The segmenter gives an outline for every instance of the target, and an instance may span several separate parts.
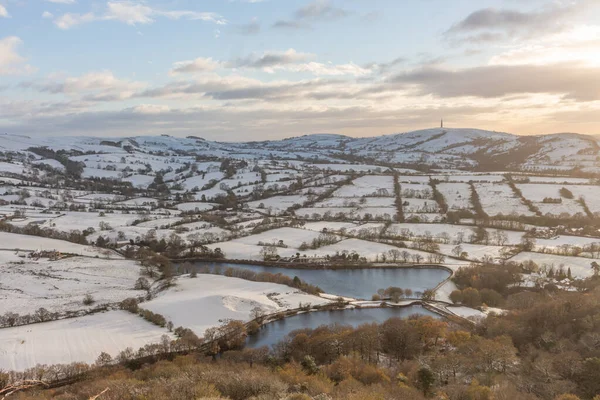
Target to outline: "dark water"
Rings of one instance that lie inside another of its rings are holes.
[[[417,305],[403,308],[387,308],[357,309],[311,312],[290,317],[264,325],[257,334],[248,337],[247,342],[247,346],[253,348],[265,346],[271,346],[281,341],[286,335],[295,330],[309,328],[316,328],[323,325],[339,324],[344,325],[350,325],[355,327],[365,323],[383,323],[388,319],[394,317],[406,318],[414,314],[425,315],[440,318],[438,315],[420,306]]]
[[[213,267],[218,266],[224,269],[231,267],[259,272],[279,273],[292,277],[297,276],[304,281],[313,285],[319,286],[325,293],[361,299],[369,299],[380,289],[393,286],[405,289],[411,288],[416,296],[427,289],[432,289],[451,275],[446,270],[434,268],[407,268],[385,269],[377,268],[325,270],[319,269],[293,269],[253,265],[222,263],[195,263],[197,267],[209,265]]]

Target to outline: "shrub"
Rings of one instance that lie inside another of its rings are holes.
[[[91,294],[87,294],[84,296],[83,303],[84,305],[88,306],[94,304],[95,301],[92,295]]]

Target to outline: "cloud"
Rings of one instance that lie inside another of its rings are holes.
[[[54,21],[57,26],[62,29],[69,29],[74,26],[95,21],[117,21],[133,26],[143,24],[150,24],[155,22],[156,18],[162,17],[174,20],[184,19],[211,22],[219,25],[223,25],[227,23],[225,19],[216,13],[206,12],[201,12],[182,10],[166,11],[155,9],[140,2],[128,1],[108,1],[106,5],[106,11],[102,14],[98,14],[91,12],[84,14],[67,13],[59,17]]]
[[[431,94],[445,98],[467,96],[486,98],[496,98],[508,95],[532,93],[542,93],[557,94],[580,101],[592,101],[600,99],[600,82],[597,78],[600,74],[600,67],[591,67],[569,64],[539,65],[496,65],[467,68],[453,70],[433,67],[425,68],[398,74],[387,80],[386,84],[392,88],[397,87],[408,88],[413,87],[420,95]]]
[[[267,51],[261,54],[253,54],[235,59],[226,62],[216,61],[211,58],[198,58],[195,60],[178,62],[174,64],[169,74],[174,75],[185,73],[192,73],[213,71],[218,68],[235,69],[255,69],[264,71],[268,73],[274,73],[278,71],[284,71],[300,73],[309,73],[318,76],[339,76],[343,75],[362,76],[367,75],[373,72],[375,68],[384,68],[374,64],[370,66],[361,67],[353,63],[342,64],[322,63],[309,61],[317,56],[310,53],[303,53],[291,48],[285,51]]]
[[[202,136],[214,140],[222,140],[224,134],[231,140],[274,139],[315,132],[336,132],[369,135],[398,132],[399,129],[411,129],[432,123],[432,114],[453,115],[454,121],[473,120],[473,116],[492,111],[487,107],[468,106],[444,107],[418,106],[392,110],[382,110],[366,106],[332,107],[325,109],[310,107],[296,107],[292,109],[275,109],[268,107],[249,109],[225,107],[206,107],[174,108],[151,104],[144,104],[115,111],[94,111],[60,114],[24,114],[18,124],[0,125],[0,130],[26,134],[42,134],[47,131],[58,132],[67,135],[80,135],[83,130],[91,135],[105,136],[123,136],[123,131],[130,135],[156,135],[164,133],[185,136],[202,132]],[[67,103],[55,107],[70,107]]]
[[[170,75],[185,74],[191,73],[212,71],[218,68],[222,63],[215,61],[211,58],[207,58],[199,57],[194,60],[188,61],[183,61],[174,63],[172,68],[169,73]]]
[[[10,16],[6,8],[1,4],[0,5],[0,17],[8,18]]]
[[[292,29],[301,29],[310,28],[312,22],[327,20],[329,21],[339,19],[350,15],[350,12],[342,8],[337,7],[333,5],[330,0],[316,0],[296,10],[293,15],[293,18],[289,20],[278,20],[273,25],[274,28]]]
[[[353,63],[341,64],[326,64],[315,62],[306,63],[282,67],[281,69],[294,72],[307,72],[319,76],[339,76],[344,75],[361,76],[371,74],[373,71],[369,68],[359,66]]]
[[[49,19],[53,18],[54,16],[51,12],[45,11],[44,11],[42,15],[42,18]]]
[[[245,68],[270,69],[285,65],[303,62],[315,57],[315,54],[303,53],[298,52],[292,48],[291,48],[284,52],[273,51],[265,52],[261,55],[254,54],[244,58],[239,58],[228,63],[229,68]]]
[[[97,20],[97,18],[92,12],[84,14],[70,13],[64,14],[58,17],[54,21],[55,25],[61,29],[66,30],[78,25],[90,22]]]
[[[101,71],[99,72],[93,72],[77,77],[69,77],[62,79],[57,79],[53,77],[40,81],[28,81],[20,83],[19,87],[33,89],[45,93],[57,95],[61,94],[76,98],[90,102],[101,102],[122,100],[130,98],[134,93],[145,88],[145,83],[116,78],[113,73],[109,71]]]
[[[570,26],[569,21],[574,17],[583,13],[588,9],[599,4],[594,0],[576,0],[567,2],[555,2],[550,5],[531,11],[526,12],[508,9],[486,8],[475,11],[462,20],[455,24],[445,32],[447,37],[458,42],[473,42],[478,43],[496,41],[518,37],[525,37],[538,36],[544,33],[562,31]]]
[[[13,75],[28,74],[34,72],[35,68],[25,63],[25,58],[18,54],[17,49],[23,43],[21,39],[15,36],[11,36],[0,39],[0,75]]]
[[[317,0],[297,10],[294,15],[297,20],[312,19],[335,19],[344,17],[349,14],[346,10],[331,5],[331,2],[328,0]]]

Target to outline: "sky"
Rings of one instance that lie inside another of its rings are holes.
[[[0,133],[34,136],[120,136],[147,135],[198,136],[213,140],[233,141],[275,139],[314,133],[334,133],[360,137],[396,133],[438,126],[442,117],[446,127],[477,128],[525,135],[569,132],[600,134],[600,0],[113,0],[0,0]]]

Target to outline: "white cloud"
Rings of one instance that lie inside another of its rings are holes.
[[[9,16],[7,9],[2,5],[0,3],[0,17],[8,18]]]
[[[54,17],[54,16],[51,12],[45,11],[44,11],[42,15],[42,18],[49,19]]]
[[[153,15],[153,9],[145,5],[128,2],[107,2],[107,12],[104,18],[110,20],[116,20],[130,25],[141,24],[146,24],[154,22]]]
[[[202,72],[212,71],[216,69],[221,66],[221,63],[210,58],[199,57],[194,60],[188,61],[183,61],[174,63],[172,68],[169,73],[173,75],[189,73]]]
[[[43,81],[33,81],[20,83],[22,88],[31,88],[43,92],[53,94],[63,94],[75,98],[91,102],[124,100],[131,97],[135,92],[146,87],[146,83],[116,78],[111,71],[101,71],[97,72],[93,72],[77,77],[69,77],[62,79],[52,76]]]
[[[491,65],[511,65],[528,64],[543,65],[570,62],[575,63],[581,63],[594,66],[600,66],[600,25],[584,25],[574,27],[566,31],[541,36],[527,40],[520,40],[501,53],[494,56],[489,60]]]
[[[373,72],[371,69],[361,67],[353,63],[341,64],[338,65],[329,63],[330,64],[326,64],[315,62],[279,67],[276,69],[282,69],[295,72],[308,72],[318,76],[340,76],[344,75],[361,76],[367,75]]]
[[[81,14],[71,13],[67,13],[59,17],[54,20],[55,25],[62,29],[66,30],[78,25],[96,20],[98,18],[92,13]]]
[[[22,43],[21,39],[15,36],[11,36],[0,39],[0,75],[8,75],[27,74],[32,72],[36,69],[25,63],[25,58],[18,54],[17,49]]]
[[[134,113],[145,114],[156,114],[167,113],[172,109],[167,105],[149,104],[140,104],[128,110]]]
[[[182,19],[195,20],[210,22],[220,25],[228,23],[224,18],[215,13],[190,11],[184,10],[165,11],[156,9],[149,6],[144,3],[131,1],[108,1],[106,5],[106,9],[104,13],[98,14],[91,12],[84,14],[76,14],[68,13],[61,16],[55,20],[55,24],[62,29],[68,29],[74,26],[85,23],[95,21],[109,20],[121,22],[133,26],[143,24],[152,24],[158,17],[162,17],[174,20]]]

